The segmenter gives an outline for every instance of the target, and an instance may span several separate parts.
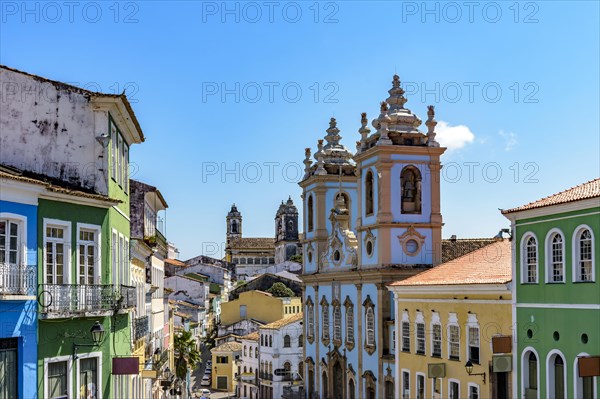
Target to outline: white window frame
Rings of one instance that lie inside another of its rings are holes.
[[[426,342],[427,342],[424,316],[422,312],[417,312],[415,322],[415,353],[421,355],[426,355],[427,351],[427,347]],[[422,326],[423,334],[422,339],[419,335],[419,326]],[[419,348],[422,342],[422,352]]]
[[[311,339],[315,339],[315,333],[314,329],[315,323],[314,317],[315,317],[314,307],[314,303],[308,303],[307,306],[307,337]]]
[[[375,319],[374,310],[372,306],[368,306],[365,311],[365,324],[366,342],[366,346],[375,346],[376,341],[375,334]],[[371,313],[372,317],[372,328],[369,328],[369,313]]]
[[[124,141],[121,135],[122,134],[117,134],[117,145],[118,149],[117,156],[118,160],[117,167],[117,182],[118,184],[122,189],[123,185],[123,178],[122,173],[123,175],[122,160],[122,146]]]
[[[64,280],[62,284],[71,284],[71,277],[72,255],[71,257],[72,236],[71,232],[72,226],[72,222],[55,219],[44,218],[43,223],[43,284],[47,284],[47,270],[46,266],[47,242],[60,242],[57,240],[52,239],[48,240],[46,233],[48,227],[64,228],[64,236],[62,241],[64,253],[64,265],[63,272]],[[53,274],[55,271],[53,266],[53,268]]]
[[[431,398],[434,399],[441,399],[443,396],[443,390],[444,386],[443,382],[441,378],[431,378]],[[436,389],[436,381],[439,385],[439,393],[436,394],[435,387]]]
[[[470,357],[470,350],[471,346],[470,341],[470,333],[471,329],[475,329],[476,328],[478,332],[477,337],[477,345],[479,357],[476,362],[472,360],[474,364],[484,364],[482,357],[481,344],[481,330],[477,319],[477,315],[472,313],[473,314],[468,314],[468,319],[467,319],[465,339],[466,347],[466,356],[467,360],[471,360]]]
[[[460,380],[452,378],[449,378],[448,381],[448,399],[459,399],[461,394],[461,390],[460,389],[461,387]],[[458,388],[458,396],[457,398],[453,398],[451,395],[452,392],[451,385],[453,383],[457,384]]]
[[[345,339],[346,337],[346,343],[352,345],[355,343],[354,316],[354,305],[350,305],[346,307],[345,315],[346,333]]]
[[[546,393],[548,397],[551,397],[550,393],[554,391],[554,387],[553,387],[555,379],[554,360],[556,356],[560,356],[562,358],[564,370],[563,381],[563,397],[568,399],[568,385],[567,387],[568,365],[565,355],[559,350],[553,348],[548,354],[546,358]],[[539,381],[538,383],[538,391],[539,389]]]
[[[402,369],[401,372],[401,391],[402,395],[401,398],[404,399],[410,399],[411,397],[411,386],[410,380],[411,382],[411,370],[407,369]],[[404,385],[404,374],[408,374],[408,381],[409,385],[407,390],[405,386]],[[405,396],[406,391],[408,391],[407,396]]]
[[[448,356],[448,360],[455,360],[460,361],[461,331],[460,326],[458,323],[457,313],[449,313],[448,320],[447,330],[447,334],[448,340],[447,338],[448,346],[447,344]],[[456,342],[458,345],[458,359],[451,358],[452,353],[451,344],[452,344],[451,337],[451,333],[450,331],[451,327],[457,327],[458,331],[458,338]]]
[[[573,258],[572,267],[572,281],[575,282],[586,282],[584,283],[592,282],[592,283],[596,281],[595,270],[596,267],[595,262],[595,237],[593,229],[589,225],[581,224],[575,228],[572,238],[572,254]],[[590,280],[581,280],[579,270],[580,248],[579,244],[580,240],[580,235],[585,228],[590,232],[591,236],[591,268],[592,272]]]
[[[409,317],[408,312],[404,311],[402,315],[402,317],[400,325],[401,329],[400,333],[401,337],[400,344],[401,342],[400,349],[401,352],[410,353],[411,348],[410,341],[410,321]],[[408,325],[408,332],[406,335],[403,327],[405,323]],[[408,346],[409,347],[405,348],[404,343],[404,339],[408,339]]]
[[[17,224],[18,229],[17,232],[17,265],[22,266],[27,266],[27,217],[23,215],[5,212],[0,212],[0,219],[4,221]],[[6,233],[9,233],[8,228]],[[8,263],[8,261],[4,263]]]
[[[426,399],[427,397],[427,388],[426,390],[427,382],[426,384],[427,379],[425,374],[421,372],[417,372],[416,374],[415,372],[415,398],[418,399]],[[422,376],[423,378],[423,397],[419,396],[419,377]]]
[[[89,241],[80,241],[80,234],[81,230],[93,231],[95,235],[94,243],[96,251],[94,261],[94,284],[100,284],[101,274],[101,226],[92,224],[76,223],[76,235],[77,239],[76,244],[77,280],[76,280],[79,285],[81,280],[80,265],[80,245],[89,243]]]
[[[521,250],[521,254],[520,265],[521,276],[520,280],[521,284],[538,284],[540,280],[539,271],[539,262],[540,258],[539,245],[539,240],[536,235],[532,232],[528,232],[523,235],[520,246]],[[528,274],[527,251],[527,242],[532,236],[535,240],[536,263],[535,268],[536,277],[535,281],[528,281],[529,273]]]
[[[82,353],[77,355],[77,358],[75,366],[76,370],[76,379],[77,397],[79,396],[80,378],[80,360],[83,359],[92,358],[96,357],[98,360],[97,367],[98,373],[97,377],[98,385],[98,393],[97,398],[102,398],[102,387],[103,383],[102,376],[102,351],[95,351],[97,352]]]
[[[525,393],[528,388],[529,384],[529,352],[533,353],[536,357],[537,361],[536,375],[537,387],[537,399],[540,399],[540,368],[540,358],[538,353],[533,347],[529,346],[522,351],[521,356],[521,393],[522,397],[525,397]]]
[[[111,233],[111,257],[112,279],[112,283],[116,286],[119,282],[119,250],[118,251],[119,245],[119,238],[117,230],[113,229]]]
[[[67,362],[67,393],[69,399],[72,394],[73,390],[72,383],[72,377],[73,365],[72,363],[73,357],[69,355],[65,356],[61,356],[48,358],[44,358],[44,397],[49,399],[48,385],[48,381],[49,363]]]
[[[553,228],[547,233],[545,241],[545,282],[552,284],[560,284],[566,282],[566,276],[565,258],[566,254],[565,247],[565,235],[561,230],[557,228]],[[553,251],[553,245],[552,241],[555,235],[559,235],[562,240],[561,250],[562,256],[562,281],[554,281],[554,277],[553,270],[554,272]]]
[[[326,300],[325,303],[321,305],[322,309],[321,310],[321,316],[322,332],[321,339],[324,340],[329,340],[330,338],[330,322],[329,305]]]
[[[124,245],[125,245],[124,250],[124,257],[125,257],[123,261],[124,269],[124,277],[125,281],[122,284],[129,286],[131,286],[131,277],[130,273],[131,269],[130,246],[130,242],[128,237],[126,235],[124,239],[125,240]],[[164,282],[164,275],[163,277],[163,284]],[[163,288],[165,287],[160,287]]]
[[[439,342],[440,354],[439,352],[439,358],[443,358],[442,335],[442,327],[439,313],[433,311],[430,325],[431,333],[431,340],[430,344],[431,348],[430,356],[438,358],[438,356],[434,354],[434,343],[436,342],[434,339],[434,326],[439,326],[440,337]]]
[[[472,399],[471,396],[471,388],[476,388],[477,392],[477,399],[482,399],[480,385],[478,384],[473,383],[469,382],[468,384],[467,393],[467,397],[468,399]]]

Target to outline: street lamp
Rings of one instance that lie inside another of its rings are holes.
[[[161,354],[161,350],[160,348],[156,348],[153,354],[153,362],[156,366],[160,360]]]
[[[77,360],[77,351],[78,347],[93,347],[97,346],[101,344],[103,340],[105,335],[105,331],[103,327],[98,320],[96,321],[90,330],[91,335],[93,344],[88,343],[84,344],[73,343],[73,360]]]
[[[479,375],[482,376],[483,380],[484,385],[486,381],[486,374],[485,372],[481,373],[473,373],[473,365],[470,359],[466,362],[465,367],[466,371],[469,376],[475,376]]]

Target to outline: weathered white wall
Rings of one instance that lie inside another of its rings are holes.
[[[108,112],[93,111],[89,94],[85,91],[9,70],[0,67],[0,84],[1,88],[0,115],[0,162],[22,169],[62,179],[76,185],[107,195],[107,173],[108,151],[96,140],[96,136],[108,133]]]

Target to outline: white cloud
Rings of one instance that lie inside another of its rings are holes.
[[[517,136],[515,133],[511,132],[505,132],[502,130],[500,130],[499,133],[500,136],[505,139],[506,143],[505,144],[505,151],[511,151],[516,144],[518,143]]]
[[[451,126],[446,121],[439,121],[435,130],[437,134],[436,139],[440,144],[441,146],[446,147],[450,150],[457,150],[474,141],[475,136],[471,131],[468,126],[464,125]]]

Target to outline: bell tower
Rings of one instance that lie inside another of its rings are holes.
[[[391,265],[436,265],[441,263],[441,239],[442,217],[440,210],[440,157],[445,150],[435,139],[434,106],[428,106],[427,134],[417,130],[422,121],[405,106],[407,101],[398,76],[394,75],[388,98],[380,104],[380,115],[372,121],[374,133],[367,127],[366,114],[362,116],[361,137],[358,151],[355,157],[359,178],[358,192],[361,211],[358,230],[361,247],[361,264],[363,268],[375,267],[379,268]]]
[[[281,203],[275,217],[275,263],[278,264],[288,260],[294,255],[299,254],[298,241],[299,243],[298,226],[298,211],[290,196],[287,201]]]
[[[242,217],[234,202],[226,218],[226,234],[227,244],[230,244],[231,241],[237,239],[242,238]]]

